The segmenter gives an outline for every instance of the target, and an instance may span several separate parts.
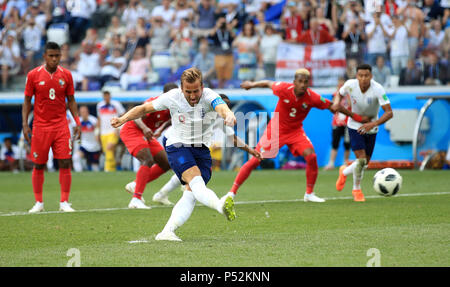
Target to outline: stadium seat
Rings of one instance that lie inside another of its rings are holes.
[[[158,80],[156,84],[160,85],[164,85],[166,83],[170,82],[172,78],[172,72],[170,67],[168,68],[157,68],[153,70],[158,74]]]
[[[88,86],[88,91],[97,91],[101,89],[101,83],[98,81],[89,81]]]
[[[56,42],[57,44],[61,45],[69,42],[69,25],[66,23],[56,23],[58,24],[53,24],[48,28],[47,33],[47,37],[48,41]]]
[[[168,68],[172,67],[171,66],[171,58],[169,54],[168,53],[160,52],[161,53],[157,53],[151,57],[151,62],[153,69]]]

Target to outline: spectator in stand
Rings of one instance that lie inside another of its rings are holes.
[[[172,61],[171,62],[172,68],[172,72],[174,73],[180,68],[186,66],[190,63],[191,63],[190,54],[190,48],[191,46],[189,42],[185,41],[182,37],[180,33],[176,34],[175,38],[170,45],[170,46],[169,50]]]
[[[137,29],[134,27],[127,31],[125,44],[124,45],[125,49],[124,50],[124,54],[127,59],[130,59],[132,56],[136,48],[139,47],[139,40],[137,34]],[[143,47],[145,51],[145,49],[146,48],[141,46],[142,49]]]
[[[146,51],[146,55],[151,55],[151,49],[149,33],[149,28],[150,28],[146,21],[143,17],[139,17],[138,20],[136,28],[137,38],[138,36],[138,41],[137,46],[140,47],[144,47]]]
[[[285,30],[285,38],[286,42],[296,43],[301,34],[303,30],[303,20],[300,12],[297,8],[297,5],[295,1],[289,1],[286,5],[282,16],[281,23],[282,28]]]
[[[121,24],[118,16],[114,15],[111,19],[111,24],[109,25],[105,34],[105,37],[103,41],[103,46],[108,47],[109,49],[113,48],[110,46],[112,45],[114,36],[119,35],[121,41],[123,42],[125,41],[126,33],[127,32],[126,27]]]
[[[174,41],[178,35],[185,41],[189,44],[190,48],[193,44],[192,40],[193,36],[193,33],[192,28],[190,22],[188,18],[184,18],[180,20],[180,24],[177,28],[173,28],[171,32],[171,37]]]
[[[243,25],[247,22],[249,16],[245,13],[245,9],[242,9],[242,7],[239,7],[239,1],[236,1],[232,0],[219,5],[219,8],[225,9],[226,12],[224,16],[226,20],[227,25],[229,25],[238,31],[242,29]]]
[[[394,30],[390,37],[390,57],[393,74],[399,76],[402,69],[406,67],[409,55],[408,40],[408,33],[406,28],[400,19],[398,15],[394,15],[392,18],[394,26]]]
[[[352,21],[356,21],[359,25],[363,25],[364,24],[364,20],[363,16],[364,16],[362,7],[360,2],[356,0],[348,0],[345,5],[343,12],[340,17],[339,21],[343,26],[343,30],[344,32],[348,30]]]
[[[407,6],[398,9],[398,13],[403,16],[403,20],[408,31],[408,35],[409,59],[415,59],[419,44],[421,44],[423,40],[423,36],[425,35],[424,14],[420,9],[416,7],[416,0],[407,0]]]
[[[412,59],[408,59],[407,66],[401,70],[399,82],[400,87],[401,86],[405,86],[422,85],[422,71],[416,66],[415,62],[416,61]]]
[[[88,86],[90,81],[97,81],[99,80],[101,68],[103,60],[101,56],[93,42],[87,41],[82,44],[81,50],[77,53],[75,57],[77,64],[77,70],[78,74],[82,76],[81,89],[83,91],[88,91]]]
[[[70,15],[68,10],[66,4],[67,1],[63,0],[46,0],[46,4],[47,23],[46,28],[48,28],[51,24],[62,23],[69,23],[70,19]]]
[[[254,80],[256,76],[257,60],[259,53],[259,48],[258,43],[259,39],[255,32],[255,30],[253,22],[247,22],[244,26],[242,31],[236,38],[233,42],[232,46],[237,49],[238,53],[238,57],[237,62],[239,66],[238,75],[239,80],[245,81],[246,80]]]
[[[19,72],[21,64],[20,47],[17,41],[17,35],[15,31],[8,31],[6,35],[6,39],[4,40],[2,45],[0,48],[0,62],[2,74],[1,83],[2,84],[1,89],[3,90],[7,88],[8,80],[10,76],[15,75]]]
[[[178,28],[180,24],[181,19],[187,18],[190,23],[193,19],[194,14],[194,10],[191,8],[192,4],[186,0],[176,0],[175,9],[175,14],[172,21],[172,28]]]
[[[76,69],[76,65],[73,65],[75,61],[75,58],[70,55],[70,47],[68,43],[64,43],[66,44],[61,45],[61,53],[60,66],[62,66],[62,67],[72,71],[72,70]],[[74,81],[75,83],[75,78]]]
[[[134,27],[136,27],[138,19],[142,17],[143,18],[147,20],[148,19],[150,14],[148,9],[143,6],[140,0],[129,0],[129,4],[125,10],[123,12],[121,19],[123,23],[126,23],[127,30],[129,30]]]
[[[391,18],[395,15],[397,15],[398,11],[398,5],[395,0],[387,0],[384,2],[385,12],[385,13],[391,17]]]
[[[423,3],[422,10],[424,14],[424,22],[426,23],[430,23],[434,20],[440,20],[443,18],[444,14],[444,9],[440,6],[439,1],[431,0],[423,0]]]
[[[200,36],[207,35],[211,29],[214,29],[216,18],[216,14],[219,12],[213,0],[200,0],[200,3],[195,7],[194,14],[194,25],[196,29],[196,33]]]
[[[330,35],[334,36],[335,34],[335,30],[332,23],[330,19],[326,18],[324,14],[324,9],[320,6],[315,9],[315,15],[320,26],[320,27],[330,33]]]
[[[265,32],[260,41],[259,46],[260,55],[259,60],[260,66],[263,65],[264,69],[265,78],[270,79],[275,79],[275,74],[277,55],[278,46],[282,41],[281,37],[275,30],[271,24],[267,24],[265,27]]]
[[[261,12],[258,12],[256,16],[255,24],[255,28],[256,34],[260,37],[262,37],[265,33],[265,29],[266,25],[271,24],[270,22],[266,22],[265,19],[265,14]]]
[[[441,48],[442,58],[447,60],[447,63],[450,64],[450,28],[448,28],[445,30],[445,34],[444,39],[441,45]]]
[[[41,28],[44,33],[47,26],[47,22],[51,21],[51,17],[49,13],[48,15],[44,12],[45,10],[45,5],[47,5],[43,2],[39,2],[38,0],[35,0],[31,2],[31,3],[24,18],[26,19],[24,20],[29,20],[29,18],[34,18],[35,20],[36,25]]]
[[[325,30],[320,28],[317,18],[311,18],[310,21],[310,29],[303,31],[299,38],[298,37],[298,42],[301,43],[308,45],[314,45],[323,44],[336,41],[336,40],[330,33]]]
[[[18,161],[20,158],[20,152],[18,146],[13,144],[12,139],[13,138],[5,138],[3,144],[0,149],[0,171],[9,171],[18,172]]]
[[[125,48],[125,43],[126,42],[122,41],[122,36],[121,38],[120,34],[115,34],[117,35],[113,35],[112,40],[106,45],[104,45],[105,50],[110,54],[112,53],[114,49],[119,49],[123,51]]]
[[[199,53],[195,57],[192,66],[198,69],[202,72],[203,77],[203,81],[207,87],[212,88],[211,80],[213,79],[215,70],[214,63],[214,54],[209,51],[209,46],[207,38],[203,38],[198,42],[200,42],[199,47]]]
[[[22,38],[23,42],[25,58],[23,60],[23,70],[28,71],[35,67],[42,57],[41,48],[42,39],[42,35],[44,32],[42,28],[36,25],[35,20],[32,16],[27,20],[26,24],[19,29],[20,37]]]
[[[170,29],[170,24],[166,23],[161,16],[156,16],[151,19],[152,24],[149,31],[150,43],[153,54],[169,50],[169,44],[171,40],[170,35],[171,30]]]
[[[356,21],[357,20],[352,20],[349,25],[349,29],[342,33],[342,39],[346,45],[346,59],[354,59],[359,63],[363,61],[364,53],[365,43],[367,39],[364,30],[363,26]]]
[[[91,25],[91,18],[97,8],[97,4],[95,0],[69,0],[67,3],[68,10],[70,11],[70,18],[69,22],[71,43],[79,43],[84,36],[86,31]]]
[[[425,58],[426,63],[424,66],[424,85],[446,85],[448,80],[448,65],[441,63],[439,57],[434,53],[430,53],[426,59]]]
[[[440,55],[441,50],[441,46],[443,42],[445,35],[445,33],[442,29],[441,22],[440,20],[433,20],[431,23],[431,27],[428,31],[427,33],[428,43],[426,47],[427,52],[432,52],[438,54],[436,55]]]
[[[382,12],[375,12],[370,23],[366,26],[365,31],[367,35],[368,40],[367,47],[367,53],[368,63],[373,67],[376,63],[377,56],[381,56],[386,59],[387,47],[385,37],[389,38],[392,33],[393,26],[390,17],[386,14]]]
[[[129,64],[127,71],[121,75],[120,79],[120,83],[123,90],[127,90],[128,86],[133,83],[138,83],[147,81],[147,76],[151,69],[151,65],[149,59],[145,54],[145,49],[141,47],[137,47],[135,51],[132,59]]]
[[[122,49],[117,48],[113,50],[111,55],[107,56],[104,62],[100,72],[100,81],[102,88],[106,82],[111,81],[119,81],[121,73],[125,67],[127,62],[125,58],[122,53]]]
[[[379,55],[376,59],[376,66],[372,67],[372,71],[373,79],[384,87],[388,87],[390,85],[390,81],[391,71],[389,67],[385,65],[385,57]]]
[[[232,78],[234,65],[234,60],[232,48],[232,43],[235,37],[234,31],[232,25],[226,23],[226,19],[224,17],[220,17],[217,21],[216,26],[214,30],[211,34],[214,44],[213,49],[215,56],[215,68],[216,74],[218,81],[218,88],[224,88],[226,82]]]
[[[151,13],[151,19],[157,18],[162,19],[165,24],[170,25],[172,22],[174,18],[175,14],[175,10],[171,6],[171,0],[162,0],[160,5],[154,7]]]
[[[17,10],[18,13],[20,18],[22,18],[25,14],[27,10],[28,6],[28,4],[26,0],[8,0],[6,4],[5,9],[3,12],[3,17],[5,18],[9,17],[13,12],[14,14],[14,10]]]

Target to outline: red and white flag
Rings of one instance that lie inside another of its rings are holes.
[[[277,54],[276,73],[276,79],[280,81],[292,82],[296,70],[300,68],[305,68],[309,70],[311,74],[311,86],[320,87],[336,87],[338,78],[345,75],[346,69],[345,44],[343,41],[338,41],[320,45],[302,45],[286,43],[281,43],[278,48]]]

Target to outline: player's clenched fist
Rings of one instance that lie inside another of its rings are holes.
[[[115,128],[117,128],[124,124],[120,119],[121,118],[112,118],[111,121],[111,126]]]
[[[253,83],[250,81],[243,81],[245,82],[241,83],[240,87],[241,85],[241,89],[242,88],[247,90],[253,88]]]
[[[225,125],[233,127],[236,123],[236,119],[234,113],[232,112],[228,112],[230,113],[227,113],[225,120],[224,119]]]

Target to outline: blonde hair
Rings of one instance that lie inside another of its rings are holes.
[[[310,72],[305,68],[301,68],[297,70],[296,70],[295,74],[295,78],[296,78],[300,75],[304,75],[305,76],[310,77]]]
[[[198,80],[200,80],[200,83],[202,83],[202,72],[198,69],[194,67],[187,69],[182,73],[180,80],[181,80],[181,85],[183,85],[183,82],[193,83]]]

